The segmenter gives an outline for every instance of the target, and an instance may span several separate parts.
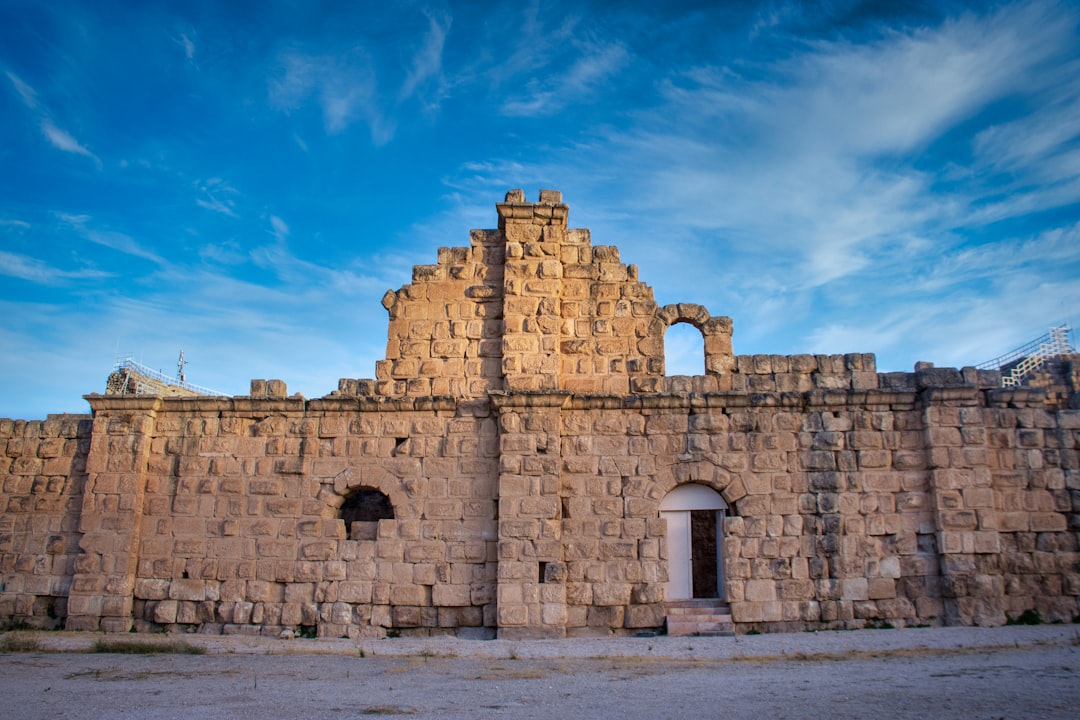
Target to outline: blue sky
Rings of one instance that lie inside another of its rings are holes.
[[[434,263],[438,246],[467,245],[469,229],[495,226],[494,204],[511,188],[563,190],[573,227],[591,227],[594,244],[616,244],[662,303],[694,302],[734,319],[736,353],[876,352],[879,370],[910,370],[917,359],[954,367],[993,358],[1080,312],[1080,2],[622,2],[423,3],[275,2],[85,2],[0,0],[0,417],[43,418],[46,413],[88,410],[81,394],[100,391],[119,351],[171,374],[183,347],[189,381],[232,394],[246,394],[250,378],[280,378],[309,398],[328,394],[342,377],[371,377],[385,349],[387,317],[379,298],[409,281],[413,264]]]

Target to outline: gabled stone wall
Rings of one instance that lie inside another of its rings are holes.
[[[568,210],[559,193],[543,190],[536,204],[514,190],[497,207],[498,228],[471,231],[469,247],[439,248],[437,264],[414,267],[412,282],[382,299],[389,316],[387,353],[371,379],[342,379],[337,390],[319,400],[290,396],[280,380],[252,380],[251,395],[226,398],[89,395],[93,417],[58,416],[43,422],[0,421],[0,615],[10,622],[75,629],[277,634],[286,631],[335,636],[454,633],[475,637],[529,638],[643,632],[665,627],[672,547],[660,506],[670,491],[689,482],[713,489],[728,507],[719,542],[726,599],[736,632],[940,624],[1000,624],[1031,611],[1047,621],[1071,621],[1080,614],[1080,405],[1071,359],[1057,364],[1028,388],[1000,390],[998,374],[919,365],[913,373],[876,373],[874,355],[734,355],[731,320],[693,304],[657,305],[650,289],[613,246],[593,246],[587,230],[567,229]],[[665,376],[663,334],[674,323],[691,323],[703,335],[705,375]],[[344,524],[351,500],[359,490],[378,498],[390,516]]]

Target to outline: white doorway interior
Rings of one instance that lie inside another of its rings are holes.
[[[660,505],[660,517],[667,521],[667,550],[669,579],[666,585],[666,599],[671,600],[710,598],[723,599],[722,527],[728,506],[719,493],[706,486],[697,484],[684,484],[675,488],[665,496]]]

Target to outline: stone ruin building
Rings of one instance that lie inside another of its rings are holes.
[[[497,205],[498,229],[471,231],[468,246],[439,248],[437,263],[414,267],[412,282],[382,298],[389,317],[387,352],[371,379],[342,379],[337,390],[317,400],[288,395],[283,381],[253,380],[248,397],[132,393],[126,381],[88,397],[91,415],[54,415],[43,421],[0,420],[0,619],[9,624],[94,631],[186,631],[277,635],[284,631],[337,637],[455,633],[465,637],[534,638],[666,632],[679,634],[927,625],[1000,625],[1027,612],[1047,621],[1073,621],[1080,613],[1080,447],[1079,356],[1066,357],[1043,387],[1002,388],[999,372],[918,365],[913,373],[876,373],[874,355],[734,355],[731,320],[693,304],[660,305],[615,247],[591,244],[589,230],[569,228],[560,192],[541,190],[538,203],[513,190]],[[664,332],[677,322],[692,325],[704,338],[704,375],[665,376]]]

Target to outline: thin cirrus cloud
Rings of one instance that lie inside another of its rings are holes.
[[[80,143],[69,133],[64,130],[57,127],[48,118],[42,121],[41,128],[44,135],[49,142],[57,149],[66,152],[84,156],[94,160],[99,163],[101,162],[97,156]]]
[[[36,93],[33,88],[26,83],[18,76],[14,73],[10,71],[6,71],[6,75],[23,102],[29,109],[37,109],[37,100]]]
[[[129,256],[135,257],[152,262],[159,265],[164,265],[168,262],[160,255],[148,249],[130,236],[124,233],[112,230],[102,230],[90,226],[92,219],[86,215],[76,215],[60,213],[58,216],[62,223],[77,234],[95,244]]]
[[[101,279],[111,277],[111,273],[94,269],[64,270],[53,267],[38,259],[15,253],[0,251],[0,274],[38,284],[45,285],[57,285],[69,280],[86,279]]]
[[[381,87],[393,86],[392,73],[380,71],[379,57],[358,43],[338,52],[309,53],[294,49],[284,52],[278,57],[275,71],[267,84],[270,105],[287,114],[302,113],[309,102],[314,102],[321,111],[324,131],[329,135],[343,134],[353,123],[362,122],[368,126],[372,142],[377,146],[385,145],[393,139],[397,126],[395,115],[406,101],[417,99],[427,112],[437,111],[447,92],[447,83],[443,73],[443,56],[446,39],[452,24],[451,17],[426,12],[427,27],[411,57],[409,66],[395,94]],[[301,139],[301,149],[307,149]]]
[[[331,135],[342,133],[353,123],[359,120],[366,121],[370,128],[372,139],[376,144],[385,144],[393,136],[393,129],[377,110],[376,78],[368,57],[361,49],[356,48],[340,55],[311,55],[295,52],[286,53],[279,58],[280,72],[270,81],[269,94],[271,105],[288,114],[302,111],[306,102],[312,97],[320,108],[325,132]]]
[[[233,218],[238,218],[237,201],[241,194],[238,190],[221,178],[214,177],[206,180],[197,182],[196,189],[198,194],[195,200],[196,204],[204,209]]]
[[[186,33],[181,33],[179,37],[174,41],[183,49],[185,57],[189,61],[193,61],[195,56],[196,48],[194,40]]]
[[[625,67],[629,60],[629,52],[619,43],[589,44],[582,49],[581,56],[573,60],[563,72],[554,69],[545,77],[532,80],[527,84],[525,93],[511,98],[502,104],[500,111],[506,116],[549,116],[560,112],[568,105],[586,100],[595,94],[596,89]]]
[[[429,109],[437,109],[446,92],[446,84],[442,74],[443,54],[447,35],[450,30],[452,22],[449,16],[438,17],[428,12],[427,17],[429,25],[428,30],[420,47],[412,57],[412,66],[400,88],[397,97],[399,103],[409,99],[421,89],[430,86],[430,92],[425,94],[423,105]]]
[[[271,273],[285,284],[308,296],[314,294],[335,293],[342,297],[355,297],[377,290],[398,279],[385,271],[388,263],[372,263],[362,268],[342,267],[331,267],[304,259],[289,249],[288,243],[291,233],[290,227],[281,217],[271,214],[267,220],[269,227],[268,233],[275,239],[272,244],[259,246],[250,251],[249,257],[256,266]],[[374,267],[383,268],[383,273],[370,272]]]
[[[6,71],[6,75],[25,106],[30,110],[41,115],[40,126],[42,134],[52,147],[61,151],[87,157],[100,166],[102,161],[92,152],[67,131],[57,126],[38,100],[37,91],[12,71]]]

